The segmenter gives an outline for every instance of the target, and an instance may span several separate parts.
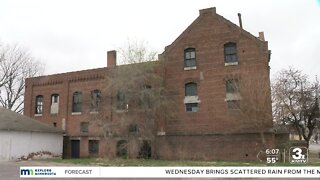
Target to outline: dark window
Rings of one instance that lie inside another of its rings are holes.
[[[143,86],[144,88],[145,89],[149,90],[153,87],[151,85],[145,85]]]
[[[129,133],[137,133],[138,131],[138,125],[136,124],[130,124],[129,127]]]
[[[190,83],[185,84],[185,96],[196,96],[197,94],[197,84],[192,82]]]
[[[198,103],[189,103],[185,104],[186,106],[186,111],[189,112],[197,112],[198,110]]]
[[[138,158],[149,159],[151,158],[151,142],[146,140],[143,140],[143,142],[140,148],[139,154]]]
[[[226,43],[224,46],[225,64],[226,63],[238,62],[237,61],[237,50],[236,43],[229,42],[231,43]]]
[[[80,92],[77,92],[73,93],[73,101],[72,112],[81,112],[82,100],[82,93]]]
[[[89,154],[92,155],[97,155],[99,152],[99,140],[89,140]]]
[[[51,104],[58,103],[59,101],[59,95],[57,94],[53,94],[51,97]]]
[[[121,140],[117,142],[117,153],[116,153],[118,157],[121,157],[126,158],[127,156],[127,141],[125,140]]]
[[[98,90],[93,90],[91,93],[91,106],[90,108],[91,112],[98,112],[100,107],[101,99],[101,92]]]
[[[188,48],[184,50],[185,58],[185,67],[195,67],[196,65],[196,52],[195,48]]]
[[[43,96],[41,95],[37,96],[36,95],[35,110],[35,114],[42,114],[43,112]]]
[[[117,95],[117,109],[120,110],[126,110],[127,108],[126,98],[124,93],[119,91]]]
[[[235,93],[239,92],[238,81],[237,79],[230,79],[226,81],[226,92],[229,93]]]
[[[152,107],[152,103],[151,99],[152,95],[151,92],[152,94],[151,87],[152,89],[151,85],[144,85],[142,92],[141,90],[141,95],[139,101],[140,108],[143,110],[148,109],[150,109]]]
[[[81,122],[80,127],[80,131],[83,133],[88,133],[89,127],[89,122]]]
[[[55,121],[53,124],[54,127],[57,127],[57,123]]]
[[[227,101],[227,105],[228,109],[240,109],[240,101],[238,100],[229,100],[231,101]]]

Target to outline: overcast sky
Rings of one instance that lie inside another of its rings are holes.
[[[216,7],[218,13],[238,25],[237,12],[242,14],[243,28],[258,37],[258,31],[264,31],[266,40],[270,43],[268,48],[272,50],[271,65],[272,76],[278,70],[292,66],[302,70],[312,78],[316,75],[320,76],[320,56],[316,53],[320,52],[320,0],[199,0],[187,0],[183,1],[177,0],[92,0],[0,0],[0,43],[16,43],[30,50],[34,56],[40,59],[46,66],[45,74],[49,74],[88,69],[106,66],[106,54],[108,50],[113,50],[123,46],[131,39],[142,41],[147,41],[151,48],[161,53],[167,45],[171,44],[199,15],[199,9]]]

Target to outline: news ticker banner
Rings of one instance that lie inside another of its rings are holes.
[[[272,178],[320,178],[320,167],[271,167],[265,166],[267,167],[51,167],[31,166],[29,167],[20,167],[20,177],[23,178],[91,178],[182,178],[229,178],[265,178],[263,177]]]

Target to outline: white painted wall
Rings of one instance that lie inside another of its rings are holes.
[[[15,131],[6,131],[0,130],[0,160],[15,160],[23,156],[27,156],[31,153],[34,153],[42,151],[46,151],[50,152],[55,155],[60,156],[62,155],[63,143],[63,135],[58,133],[31,132]]]

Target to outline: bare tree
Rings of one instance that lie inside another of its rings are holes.
[[[126,47],[122,48],[118,51],[123,65],[117,66],[112,69],[107,79],[107,86],[106,88],[109,93],[109,97],[112,104],[112,113],[111,118],[99,118],[106,138],[119,137],[128,140],[128,144],[125,143],[121,144],[134,149],[140,148],[141,144],[137,139],[149,141],[151,144],[154,139],[156,123],[155,120],[161,119],[170,114],[169,111],[168,101],[165,95],[165,90],[163,84],[163,74],[162,62],[157,59],[157,53],[148,49],[145,43],[134,42],[130,42]],[[118,120],[116,121],[111,121],[115,116]],[[143,157],[146,154],[139,154]]]
[[[258,76],[252,76],[252,73],[250,69],[243,68],[236,72],[226,77],[227,89],[226,99],[231,113],[235,116],[237,124],[234,128],[228,130],[229,133],[238,132],[247,132],[257,133],[261,141],[260,142],[261,146],[257,147],[261,150],[257,155],[257,159],[260,154],[264,152],[267,147],[268,149],[268,143],[266,133],[271,133],[273,125],[272,116],[271,95],[269,75],[270,74],[261,72]]]
[[[290,67],[288,70],[282,70],[278,73],[274,82],[272,86],[273,106],[273,114],[276,122],[279,126],[279,124],[292,127],[299,136],[300,140],[304,139],[308,143],[313,134],[314,131],[318,124],[319,108],[316,96],[316,92],[317,88],[315,83],[310,82],[307,76],[300,71]]]
[[[1,106],[16,112],[21,113],[23,112],[23,98],[24,94],[25,78],[31,77],[39,75],[43,72],[43,65],[39,62],[34,59],[28,51],[22,48],[17,45],[2,45],[0,48],[0,100]]]

